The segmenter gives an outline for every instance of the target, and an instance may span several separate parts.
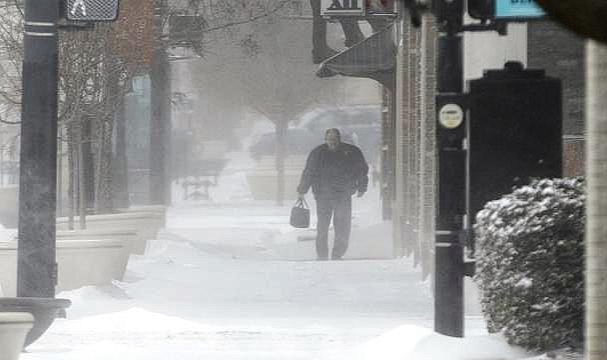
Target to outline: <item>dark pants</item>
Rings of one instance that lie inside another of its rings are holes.
[[[331,258],[341,258],[345,253],[348,247],[351,225],[351,196],[344,196],[336,199],[317,199],[317,227],[316,248],[317,254],[319,258],[328,258],[328,232],[332,216],[334,225],[335,237]]]

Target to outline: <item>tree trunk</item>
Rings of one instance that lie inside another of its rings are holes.
[[[75,157],[75,171],[77,183],[77,203],[75,207],[78,209],[79,219],[79,229],[86,229],[86,210],[94,205],[94,169],[93,158],[90,143],[90,129],[83,135],[83,127],[78,127],[77,143]],[[84,137],[85,135],[87,138],[86,143]]]
[[[170,77],[170,68],[168,60],[168,56],[165,45],[162,41],[162,15],[166,8],[166,4],[165,0],[156,0],[156,6],[158,13],[156,16],[156,41],[151,73],[151,104],[152,108],[150,130],[150,203],[156,205],[168,205],[170,202],[170,187],[166,166],[170,135],[171,124],[170,109],[171,92]]]
[[[275,121],[276,131],[276,156],[275,156],[277,176],[277,186],[276,201],[277,205],[282,206],[284,202],[285,194],[285,168],[286,146],[287,124],[285,121]]]
[[[119,105],[116,113],[115,122],[116,147],[112,163],[113,195],[114,205],[119,208],[129,208],[128,183],[128,167],[126,151],[126,129],[125,106],[125,101],[124,96],[121,96]]]
[[[112,119],[113,115],[107,114],[104,119],[102,119],[98,125],[97,133],[99,137],[99,143],[97,160],[97,175],[96,208],[95,206],[96,212],[101,214],[105,213],[109,213],[113,210],[112,191],[112,133],[113,123]]]
[[[67,190],[68,194],[67,214],[68,218],[68,228],[73,231],[74,228],[74,218],[76,209],[76,205],[75,201],[76,197],[76,184],[75,149],[74,151],[75,138],[74,124],[66,125],[67,150],[68,158],[68,186]]]
[[[97,213],[109,213],[114,210],[113,195],[113,132],[115,115],[120,109],[119,103],[124,99],[121,93],[120,78],[120,65],[117,59],[109,55],[105,60],[103,66],[105,80],[103,83],[103,99],[101,103],[102,114],[97,122],[96,137],[99,144],[98,148],[97,165],[97,188],[96,209]]]
[[[586,55],[586,102],[587,168],[586,172],[588,184],[586,239],[586,334],[585,355],[587,360],[600,360],[607,359],[607,281],[607,266],[607,215],[607,191],[607,153],[604,145],[607,139],[607,46],[591,40],[587,42]]]
[[[80,192],[85,195],[79,202],[86,204],[81,211],[85,211],[87,209],[94,209],[95,205],[95,159],[93,155],[92,138],[93,138],[92,123],[92,118],[87,114],[83,114],[81,121],[82,125],[79,129],[78,143],[80,147],[79,154],[79,162],[80,166],[79,173],[81,178],[80,183],[82,184]]]

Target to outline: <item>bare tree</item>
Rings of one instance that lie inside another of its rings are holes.
[[[4,0],[0,2],[0,76],[3,80],[0,84],[0,122],[5,123],[14,124],[19,122],[21,95],[21,70],[23,47],[22,29],[23,23],[23,16],[22,9],[13,1]]]
[[[252,111],[263,115],[274,123],[277,136],[276,165],[278,183],[276,197],[279,204],[283,202],[286,191],[296,191],[284,188],[284,180],[286,145],[286,134],[289,123],[294,122],[300,114],[320,104],[335,104],[341,101],[340,90],[344,83],[341,78],[321,79],[315,76],[317,66],[310,61],[310,56],[312,45],[310,38],[312,32],[311,19],[294,18],[281,15],[277,15],[249,24],[241,25],[240,34],[246,34],[241,43],[219,42],[207,45],[207,53],[198,66],[199,73],[194,74],[195,80],[203,86],[209,83],[210,90],[205,91],[205,97],[213,91],[223,103],[238,107],[244,111]]]
[[[114,128],[114,118],[132,76],[150,63],[150,55],[156,47],[165,49],[186,46],[201,56],[207,56],[214,45],[233,45],[245,57],[238,57],[232,72],[238,74],[244,87],[230,88],[247,99],[247,105],[265,114],[276,123],[279,136],[279,154],[283,154],[285,125],[296,114],[314,102],[314,96],[319,94],[320,81],[314,78],[313,69],[307,62],[309,54],[289,54],[285,49],[301,48],[302,34],[308,24],[292,24],[285,26],[279,16],[302,15],[304,0],[256,0],[252,1],[234,0],[219,1],[207,0],[171,1],[169,7],[162,1],[154,2],[160,30],[143,41],[133,41],[139,33],[128,31],[117,34],[113,26],[107,24],[97,25],[90,31],[61,32],[59,120],[66,136],[62,138],[68,145],[70,170],[74,172],[79,158],[79,172],[97,180],[94,184],[83,182],[70,186],[73,196],[77,187],[88,190],[90,201],[94,192],[96,211],[108,211],[112,209],[111,174],[111,141]],[[19,79],[21,46],[22,4],[18,1],[4,1],[0,6],[4,6],[6,19],[0,27],[0,50],[7,59],[1,63],[0,74],[4,80],[0,89],[0,110],[7,112],[18,110],[21,93]],[[119,37],[129,50],[143,42],[145,48],[133,57],[111,41]],[[131,20],[136,9],[131,2],[123,2],[131,5],[131,9],[121,9],[122,17]],[[142,26],[149,31],[153,14],[147,12],[148,22]],[[293,92],[293,85],[315,82],[315,86],[301,86]],[[284,160],[279,157],[277,164],[279,171],[283,168]],[[10,117],[0,115],[0,120],[9,121]],[[280,189],[278,198],[282,199],[284,190]],[[138,56],[146,60],[137,64]],[[284,43],[276,39],[290,39]],[[87,155],[89,147],[93,155]],[[68,179],[76,179],[73,173]],[[92,168],[85,172],[86,165]]]
[[[173,21],[169,37],[171,46],[190,46],[201,58],[202,64],[199,68],[206,74],[197,74],[198,81],[212,87],[213,97],[224,103],[239,107],[243,111],[252,110],[265,116],[275,124],[277,137],[276,166],[278,176],[277,203],[282,204],[285,192],[284,183],[285,145],[288,123],[296,118],[298,114],[323,101],[323,95],[329,100],[342,82],[338,80],[321,80],[315,77],[316,66],[310,62],[312,30],[312,12],[307,1],[291,0],[223,1],[220,6],[217,2],[199,0],[190,2],[180,10],[172,7]]]
[[[136,68],[119,57],[113,46],[113,27],[108,24],[97,24],[93,30],[62,33],[60,51],[60,122],[66,130],[69,153],[72,154],[76,151],[80,160],[80,189],[84,189],[89,202],[94,201],[94,206],[97,212],[107,212],[113,209],[112,198],[113,198],[111,173],[112,159],[112,136],[114,128],[114,119]],[[74,169],[74,157],[70,156],[70,169]],[[75,186],[71,186],[72,192]],[[85,171],[87,165],[89,170]]]
[[[14,1],[0,1],[0,80],[0,127],[0,185],[4,185],[6,176],[9,183],[16,183],[18,170],[17,162],[19,151],[19,129],[21,110],[21,81],[22,49],[22,22],[23,18],[21,8],[14,6]]]
[[[130,77],[137,71],[140,64],[132,59],[121,57],[116,44],[117,33],[110,24],[98,24],[92,29],[76,31],[61,31],[59,53],[59,117],[60,128],[64,128],[62,140],[67,143],[69,150],[69,169],[72,174],[75,165],[73,155],[77,148],[82,171],[89,164],[96,175],[87,173],[89,179],[98,179],[92,186],[88,186],[89,196],[96,193],[95,206],[98,211],[107,211],[112,208],[111,201],[111,178],[109,174],[111,159],[111,144],[114,115],[125,91],[128,87]],[[0,121],[8,123],[19,123],[21,84],[23,1],[0,1],[0,78]],[[93,153],[85,159],[82,147],[91,149]],[[75,174],[69,175],[70,180],[76,178]],[[84,181],[80,187],[84,189]]]
[[[295,192],[295,189],[285,189],[285,160],[287,152],[286,140],[288,124],[296,120],[297,116],[317,104],[331,102],[336,100],[337,87],[342,81],[332,81],[319,79],[314,75],[315,67],[309,60],[309,47],[305,45],[308,38],[300,36],[311,30],[309,24],[298,21],[291,21],[283,20],[274,24],[271,32],[260,35],[263,51],[253,59],[248,60],[248,65],[235,70],[235,74],[240,74],[240,82],[247,105],[263,114],[275,124],[277,142],[276,147],[277,192],[276,196],[277,204],[282,205],[285,198],[285,191]],[[276,36],[271,34],[281,34]]]

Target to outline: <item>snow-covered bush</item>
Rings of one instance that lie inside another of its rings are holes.
[[[565,346],[580,346],[583,335],[583,309],[584,293],[583,280],[585,204],[584,180],[580,178],[567,179],[538,180],[486,205],[477,215],[475,229],[477,247],[476,258],[477,264],[475,277],[481,291],[481,302],[490,332],[502,332],[511,344],[519,345],[528,349],[543,351]]]

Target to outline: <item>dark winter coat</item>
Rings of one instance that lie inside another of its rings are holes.
[[[350,196],[357,191],[366,192],[368,183],[368,166],[360,149],[353,145],[345,143],[340,143],[335,151],[331,151],[325,143],[312,150],[307,159],[305,168],[302,174],[300,182],[297,188],[298,193],[305,194],[311,186],[315,199],[326,199],[337,198],[345,196]]]

